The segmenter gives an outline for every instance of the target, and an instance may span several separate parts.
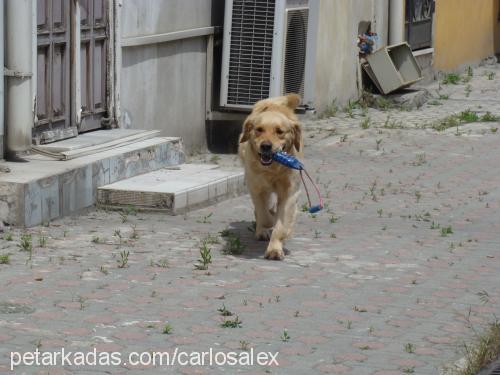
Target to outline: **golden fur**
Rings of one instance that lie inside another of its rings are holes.
[[[300,125],[294,111],[300,102],[300,97],[294,93],[290,95],[262,100],[255,104],[251,113],[244,122],[239,142],[239,155],[244,166],[246,183],[255,207],[256,230],[255,235],[260,240],[270,240],[264,256],[269,259],[280,260],[284,258],[283,241],[290,236],[295,220],[297,208],[297,201],[300,191],[300,178],[298,172],[275,162],[268,165],[263,165],[261,153],[263,143],[272,148],[272,152],[282,150],[297,157],[302,158],[303,144]]]

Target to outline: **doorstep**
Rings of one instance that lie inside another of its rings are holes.
[[[157,210],[172,214],[179,214],[197,208],[203,207],[245,193],[244,175],[242,169],[232,168],[222,168],[217,165],[205,164],[185,164],[175,167],[168,167],[98,188],[98,205],[119,209],[130,205],[139,210]]]

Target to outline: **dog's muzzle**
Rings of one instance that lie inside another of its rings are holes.
[[[269,142],[263,142],[260,146],[260,153],[259,151],[260,160],[261,164],[265,166],[271,165],[273,161],[273,157],[272,144]]]

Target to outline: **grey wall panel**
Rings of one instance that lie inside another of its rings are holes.
[[[358,83],[359,75],[357,39],[359,23],[364,21],[373,22],[374,8],[374,0],[320,0],[317,41],[315,94],[317,111],[321,112],[335,99],[342,105],[350,99],[357,98],[359,93]],[[383,25],[379,23],[375,30],[383,29]]]
[[[212,26],[211,21],[212,16],[211,1],[201,0],[128,0],[123,1],[122,12],[122,38],[164,33],[208,26]]]
[[[157,129],[162,131],[162,135],[169,136],[178,136],[183,138],[187,150],[196,149],[205,145],[205,93],[206,68],[206,37],[200,37],[165,43],[123,49],[122,56],[121,86],[120,90],[121,104],[121,125],[126,128],[145,129]]]
[[[207,53],[206,55],[207,37],[203,36],[175,41],[126,48],[122,49],[120,80],[120,121],[122,127],[141,129],[160,129],[165,136],[181,136],[187,151],[202,147],[206,145],[205,128],[205,94]],[[127,0],[122,2],[120,13],[120,34],[122,39],[174,32],[212,26],[216,20],[223,22],[220,17],[224,10],[223,2],[219,0]],[[219,6],[211,8],[214,1]]]

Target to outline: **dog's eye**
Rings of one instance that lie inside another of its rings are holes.
[[[284,133],[283,129],[279,128],[276,128],[276,132],[278,135],[282,135]]]
[[[256,132],[260,132],[258,133],[263,132],[263,128],[262,127],[258,127],[257,129],[256,127]]]

